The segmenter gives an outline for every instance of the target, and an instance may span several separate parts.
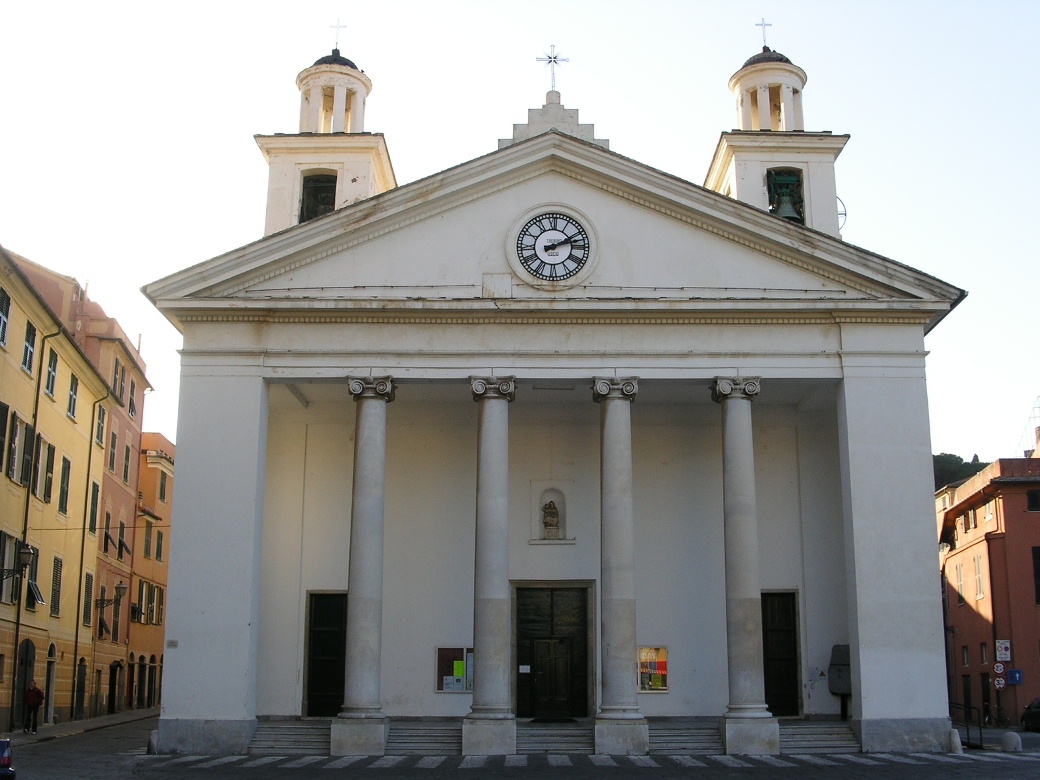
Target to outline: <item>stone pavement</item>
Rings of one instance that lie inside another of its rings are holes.
[[[20,729],[10,732],[0,733],[0,738],[10,739],[13,747],[37,743],[108,727],[156,717],[160,714],[160,707],[127,710],[113,714],[55,724],[40,724],[37,734],[26,734]]]

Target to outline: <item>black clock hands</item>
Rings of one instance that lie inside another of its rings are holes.
[[[576,236],[565,237],[554,242],[547,243],[543,248],[546,251],[550,251],[557,248],[562,245],[576,243],[581,246],[582,242],[580,236],[574,235]]]

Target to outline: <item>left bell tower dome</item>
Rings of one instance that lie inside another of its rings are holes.
[[[298,75],[296,82],[300,92],[299,133],[293,134],[257,135],[255,139],[269,165],[269,181],[265,236],[308,221],[397,186],[384,137],[364,130],[365,106],[373,82],[351,61],[334,48],[331,54],[321,58]]]

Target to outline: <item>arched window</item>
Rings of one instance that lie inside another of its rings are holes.
[[[312,174],[304,176],[302,184],[302,192],[299,223],[303,223],[331,212],[335,209],[336,182],[337,178],[335,174]]]

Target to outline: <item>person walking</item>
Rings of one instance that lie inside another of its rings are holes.
[[[45,697],[44,691],[37,687],[36,680],[31,680],[24,694],[24,704],[26,705],[27,711],[24,732],[29,733],[36,734],[38,725],[38,713],[40,706],[44,703]]]

